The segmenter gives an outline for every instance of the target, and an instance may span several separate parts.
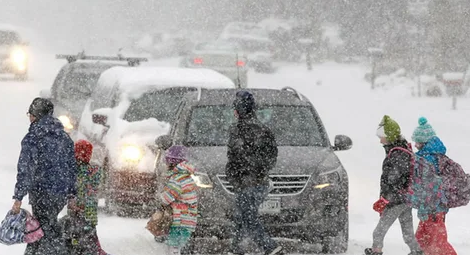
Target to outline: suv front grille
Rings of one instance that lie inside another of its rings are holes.
[[[296,195],[302,193],[306,186],[310,178],[310,175],[270,175],[269,177],[270,181],[270,185],[269,196],[289,196]],[[223,187],[228,193],[233,194],[233,187],[227,179],[226,175],[216,175],[219,181]]]

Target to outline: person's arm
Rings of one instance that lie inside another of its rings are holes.
[[[403,176],[407,175],[411,173],[411,156],[405,152],[401,151],[393,151],[390,156],[384,160],[383,167],[383,172],[381,178],[381,197],[392,192],[396,192],[390,187],[399,187],[403,186]]]
[[[168,206],[169,205],[179,198],[179,197],[182,192],[181,186],[173,178],[169,178],[171,179],[164,185],[163,191],[161,195],[161,201],[162,205]]]
[[[17,165],[17,179],[14,191],[13,199],[17,201],[21,201],[27,195],[31,188],[32,183],[32,179],[33,173],[35,169],[35,162],[38,156],[37,154],[37,150],[31,140],[31,136],[30,138],[28,134],[23,140],[21,145],[21,149],[19,159]]]

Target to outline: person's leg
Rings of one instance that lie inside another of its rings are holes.
[[[245,203],[246,199],[245,194],[241,191],[236,191],[235,193],[234,208],[233,218],[234,228],[234,232],[232,237],[231,252],[235,254],[242,254],[242,252],[240,248],[241,241],[243,240],[244,232],[244,224],[243,213],[246,208],[245,207]]]
[[[415,237],[413,225],[412,208],[410,207],[405,207],[399,217],[399,220],[401,227],[403,238],[405,242],[409,247],[411,252],[416,252],[421,251],[420,247]]]
[[[429,237],[426,243],[426,251],[428,251],[429,255],[458,255],[448,240],[447,232],[445,224],[445,213],[439,213],[434,217],[430,217],[430,220],[427,221],[428,225],[427,226],[427,234]]]
[[[383,244],[385,236],[389,229],[400,215],[403,209],[402,205],[397,205],[399,206],[386,207],[373,233],[373,241],[372,250],[376,252],[381,252],[383,247]]]
[[[245,194],[244,209],[242,215],[249,232],[255,242],[266,251],[270,251],[274,250],[277,246],[276,242],[266,233],[263,224],[260,219],[259,214],[259,208],[265,199],[267,195],[267,188],[260,186],[247,189]]]
[[[58,216],[61,211],[64,207],[66,203],[65,199],[51,195],[44,195],[37,199],[35,204],[32,205],[33,211],[33,215],[37,218],[44,233],[44,237],[37,242],[36,243],[36,253],[33,254],[41,255],[45,254],[51,255],[60,254],[65,252],[65,245],[62,239],[61,231],[60,227],[58,223]]]

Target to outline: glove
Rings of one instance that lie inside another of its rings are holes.
[[[382,197],[380,197],[380,199],[376,201],[373,205],[373,210],[374,210],[380,214],[381,217],[382,215],[382,214],[386,207],[389,202],[389,201]]]

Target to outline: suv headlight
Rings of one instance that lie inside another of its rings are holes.
[[[135,163],[139,162],[142,158],[143,156],[143,151],[140,147],[133,145],[126,145],[124,146],[123,147],[121,153],[122,158],[126,161],[130,162]]]
[[[321,163],[320,167],[322,171],[321,172],[315,181],[315,185],[314,188],[317,189],[321,189],[338,184],[340,181],[340,176],[339,172],[342,168],[340,161],[338,159],[335,154],[331,154]]]
[[[325,172],[327,173],[322,173],[319,175],[317,180],[316,180],[314,188],[317,189],[322,189],[327,187],[336,185],[340,180],[339,172],[339,168],[333,171]]]
[[[199,188],[204,188],[209,189],[213,188],[213,183],[209,176],[205,173],[197,172],[191,175],[191,176]]]

